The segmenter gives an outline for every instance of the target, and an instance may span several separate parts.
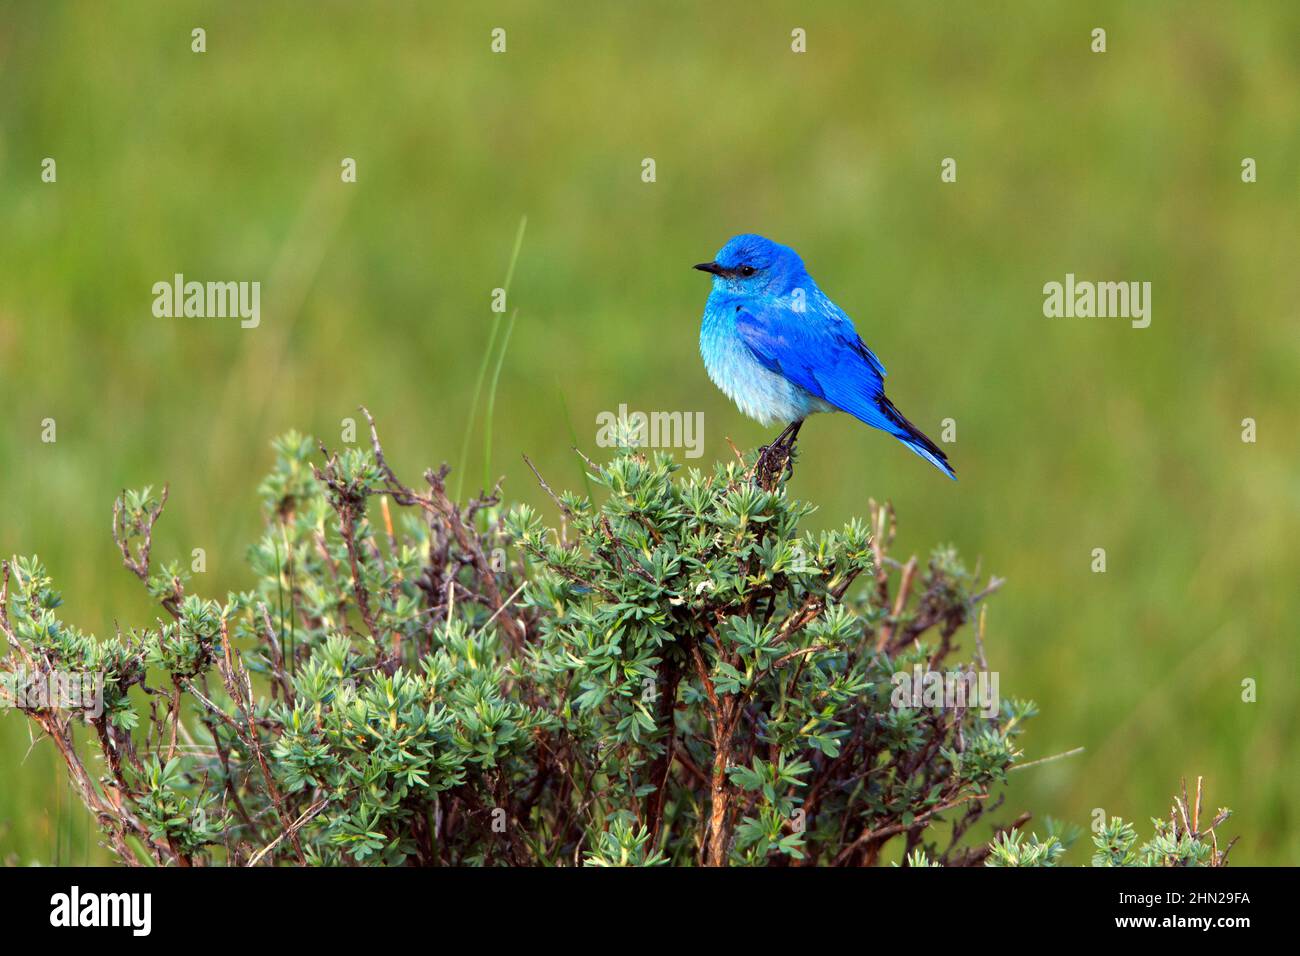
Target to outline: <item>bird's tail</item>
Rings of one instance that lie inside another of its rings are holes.
[[[877,399],[877,406],[888,424],[887,430],[918,455],[931,462],[951,479],[956,480],[955,470],[949,463],[943,450],[908,420],[902,414],[882,393]]]

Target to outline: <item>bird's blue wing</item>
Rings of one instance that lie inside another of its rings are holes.
[[[744,305],[734,316],[737,333],[760,364],[829,403],[878,428],[888,427],[877,401],[883,392],[884,367],[857,334],[851,322],[837,309],[810,308],[803,312],[795,312],[786,303]]]
[[[886,369],[876,355],[866,345],[858,335],[849,317],[836,305],[817,290],[815,304],[820,314],[831,320],[842,331],[842,337],[851,342],[855,348],[882,379],[887,376]]]
[[[739,307],[734,318],[738,335],[761,365],[867,424],[891,434],[954,480],[956,475],[943,450],[898,411],[884,394],[883,381],[885,370],[877,358],[863,343],[845,314],[833,306],[798,312],[781,303],[772,302]]]

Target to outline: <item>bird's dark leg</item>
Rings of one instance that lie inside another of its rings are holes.
[[[755,478],[761,486],[770,490],[774,489],[777,481],[782,474],[790,465],[797,436],[802,424],[802,420],[798,420],[787,426],[770,445],[762,447],[755,468]]]

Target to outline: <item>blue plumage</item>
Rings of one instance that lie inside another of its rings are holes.
[[[695,267],[713,274],[712,290],[704,313],[699,344],[709,377],[748,415],[763,424],[786,423],[794,433],[809,414],[840,410],[892,435],[955,480],[955,474],[943,451],[903,416],[884,394],[885,367],[858,335],[850,318],[821,291],[794,250],[757,235],[734,236],[711,261]]]

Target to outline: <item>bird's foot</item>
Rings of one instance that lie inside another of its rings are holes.
[[[783,477],[787,479],[793,475],[793,462],[795,445],[800,423],[796,423],[783,431],[774,442],[760,448],[759,455],[754,468],[754,479],[758,485],[768,491],[774,491]]]
[[[760,455],[755,467],[755,480],[758,485],[768,491],[775,491],[783,476],[792,475],[791,460],[791,451],[786,445],[764,446],[760,451]]]

